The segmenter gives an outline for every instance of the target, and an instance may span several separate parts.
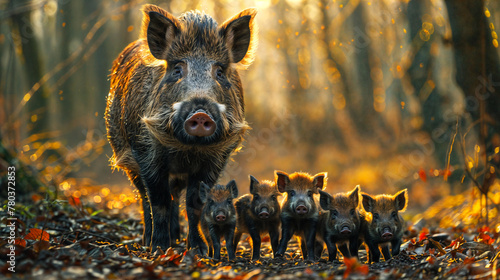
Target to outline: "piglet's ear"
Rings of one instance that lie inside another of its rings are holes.
[[[394,195],[394,199],[396,204],[396,209],[397,207],[398,211],[405,211],[406,209],[408,200],[407,189],[403,189],[405,190],[400,191]]]
[[[237,63],[244,68],[248,67],[253,62],[255,53],[257,46],[257,27],[254,20],[257,10],[253,8],[249,8],[242,11],[226,21],[221,25],[220,30],[226,42],[227,47],[230,53],[231,63]]]
[[[251,194],[255,194],[257,190],[256,191],[256,187],[260,184],[259,182],[254,176],[250,175],[249,178],[250,176],[250,192]]]
[[[161,8],[157,6],[148,4],[149,5],[144,5],[143,10],[144,13],[142,26],[141,37],[147,38],[148,46],[152,55],[157,59],[166,60],[166,54],[171,44],[175,37],[180,31],[180,27],[181,25],[177,18]]]
[[[352,201],[354,201],[355,205],[359,205],[360,197],[360,186],[358,185],[356,185],[354,189],[349,193],[349,196]]]
[[[210,191],[210,187],[206,184],[204,182],[200,182],[199,195],[199,197],[202,203],[206,203],[207,202],[208,194]]]
[[[320,196],[320,205],[324,210],[328,210],[330,205],[331,205],[332,200],[332,196],[329,194],[321,190],[319,190]]]
[[[372,212],[375,202],[374,198],[368,194],[364,193],[362,193],[362,203],[364,210],[368,212]]]
[[[325,172],[323,173],[319,173],[315,175],[313,180],[313,184],[316,189],[323,190],[326,188],[326,183],[327,173]]]
[[[232,197],[233,199],[237,197],[238,197],[238,190],[237,185],[235,180],[231,180],[226,186],[226,188],[230,190],[231,192]]]
[[[280,171],[275,171],[275,181],[279,191],[283,193],[284,191],[285,193],[286,187],[289,183],[290,185],[290,180],[288,174],[284,172]]]

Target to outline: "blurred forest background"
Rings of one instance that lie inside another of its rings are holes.
[[[358,183],[365,192],[380,193],[409,188],[410,211],[418,211],[447,195],[470,190],[476,195],[498,188],[500,129],[500,67],[497,29],[500,25],[500,1],[456,0],[365,1],[345,0],[220,0],[210,1],[190,0],[142,1],[0,0],[0,125],[1,153],[0,172],[4,175],[8,165],[25,166],[18,169],[18,190],[27,192],[48,186],[68,197],[72,196],[103,204],[107,209],[120,209],[134,204],[136,194],[123,172],[112,172],[108,161],[113,152],[107,142],[103,116],[109,87],[109,75],[112,62],[126,45],[138,38],[142,16],[140,9],[144,3],[157,4],[177,16],[191,9],[204,10],[220,23],[243,8],[258,7],[259,46],[255,62],[247,71],[241,71],[245,92],[247,120],[252,127],[241,152],[234,156],[220,181],[236,178],[241,193],[248,193],[248,173],[262,179],[273,179],[273,170],[319,172],[328,171],[328,191],[346,191]],[[2,189],[7,180],[2,176]],[[499,201],[486,199],[498,205]]]

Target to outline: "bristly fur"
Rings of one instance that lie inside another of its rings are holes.
[[[178,230],[178,211],[172,210],[173,216],[166,212],[168,207],[177,207],[170,197],[161,195],[172,191],[172,197],[178,197],[177,191],[189,187],[186,196],[188,214],[190,246],[199,247],[202,254],[205,249],[194,224],[199,217],[199,203],[193,200],[200,180],[212,187],[226,165],[231,154],[239,150],[246,132],[249,128],[244,115],[244,94],[238,71],[239,66],[247,66],[252,62],[257,42],[255,19],[256,9],[244,10],[220,26],[213,18],[203,12],[191,11],[176,17],[156,5],[146,5],[142,8],[143,20],[139,39],[128,45],[114,61],[110,77],[111,83],[105,115],[108,139],[113,149],[113,155],[110,161],[112,168],[122,168],[140,191],[145,215],[145,231],[143,237],[147,244],[151,239],[151,246],[170,246],[169,229]],[[186,129],[186,124],[197,109],[204,111],[213,123],[214,132],[208,136],[201,136]],[[186,179],[178,181],[174,187],[170,187],[169,176],[181,176]],[[156,213],[167,213],[154,218],[151,209]],[[158,195],[148,197],[151,192]],[[147,224],[151,219],[155,225]],[[157,229],[162,233],[156,234]]]

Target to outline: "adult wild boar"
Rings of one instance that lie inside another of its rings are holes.
[[[242,86],[237,69],[247,67],[252,61],[256,46],[255,9],[246,9],[220,25],[210,16],[198,11],[190,11],[177,18],[159,7],[146,4],[142,9],[144,14],[140,38],[126,47],[114,62],[112,67],[110,92],[107,100],[106,119],[108,139],[113,149],[112,165],[124,170],[141,195],[144,214],[144,227],[143,242],[154,250],[159,246],[165,250],[179,237],[178,199],[180,190],[187,188],[186,203],[189,229],[188,238],[188,247],[198,247],[204,255],[207,248],[200,236],[197,225],[199,221],[202,204],[199,200],[199,188],[201,180],[210,186],[216,182],[229,157],[240,145],[248,127],[244,117],[244,99]]]

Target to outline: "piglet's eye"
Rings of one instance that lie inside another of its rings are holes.
[[[274,195],[272,195],[272,200],[276,201],[277,199],[278,198]]]
[[[312,191],[308,191],[308,196],[311,197],[313,196],[313,192]]]
[[[292,189],[289,193],[290,196],[294,196],[295,195],[295,191],[293,190]]]
[[[227,203],[231,204],[232,203],[232,199],[227,199]]]
[[[353,209],[350,210],[350,215],[353,216],[355,215],[355,210]]]
[[[217,78],[222,78],[223,74],[223,71],[221,67],[218,67],[216,70],[216,74]]]
[[[338,215],[339,214],[337,210],[333,210],[332,212],[331,210],[332,218],[332,219],[336,218]]]
[[[183,77],[184,73],[184,69],[182,63],[177,63],[174,68],[173,73],[174,76],[179,79]]]
[[[373,216],[374,220],[378,220],[380,218],[378,213],[373,213]]]
[[[394,211],[391,213],[391,217],[395,219],[397,219],[397,215],[396,211]]]
[[[257,194],[254,194],[254,199],[257,200],[261,197]]]

